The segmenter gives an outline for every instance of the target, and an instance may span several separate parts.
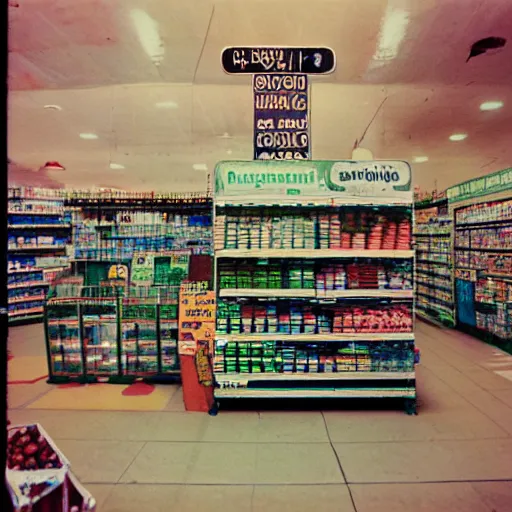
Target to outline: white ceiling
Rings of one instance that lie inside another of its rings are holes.
[[[378,158],[406,159],[412,163],[415,183],[423,188],[446,187],[469,178],[512,165],[512,147],[507,141],[512,125],[512,50],[508,45],[500,54],[480,56],[465,63],[472,42],[487,36],[507,37],[512,31],[512,1],[503,0],[315,0],[267,0],[75,0],[71,9],[68,0],[20,0],[19,8],[10,8],[9,99],[9,158],[35,170],[48,160],[58,160],[67,171],[47,173],[58,183],[76,187],[105,186],[139,190],[202,191],[206,189],[206,176],[220,159],[252,159],[252,94],[250,77],[225,75],[220,67],[220,53],[225,46],[273,45],[328,46],[334,49],[338,60],[335,74],[312,78],[311,98],[312,154],[315,159],[349,159],[355,139],[360,138],[380,106],[362,144]],[[404,12],[409,21],[395,58],[382,62],[374,60],[384,19],[389,11]],[[156,47],[152,49],[138,37],[137,24],[145,22],[156,32]],[[503,100],[504,109],[482,113],[478,106],[485,100]],[[12,172],[9,180],[36,183],[41,174]],[[448,141],[450,133],[468,132],[468,139],[457,143]],[[78,134],[97,133],[98,140],[82,140]],[[428,156],[429,162],[413,164],[414,156]],[[193,170],[193,164],[206,164],[209,171]],[[110,170],[109,163],[124,165],[125,169]],[[44,105],[60,105],[61,111],[45,109]],[[160,103],[170,103],[173,108],[161,108]]]

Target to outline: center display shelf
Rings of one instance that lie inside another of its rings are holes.
[[[67,280],[63,279],[50,290],[45,310],[45,329],[50,383],[75,382],[93,382],[130,383],[139,378],[154,382],[174,381],[179,375],[179,361],[177,350],[178,287],[164,287],[84,286],[76,276],[70,276]]]
[[[414,288],[414,252],[412,248],[413,209],[409,166],[402,162],[371,162],[377,178],[382,169],[395,173],[396,183],[353,185],[338,182],[345,168],[368,171],[369,163],[361,162],[222,162],[216,167],[214,207],[215,288],[217,292],[217,323],[213,362],[216,398],[404,398],[407,412],[414,412],[416,392],[414,367],[417,360],[413,334]],[[307,189],[308,197],[301,200],[302,189]],[[356,171],[348,176],[361,177]]]

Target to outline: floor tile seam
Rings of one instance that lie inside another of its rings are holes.
[[[436,484],[473,483],[512,483],[512,478],[494,479],[487,479],[473,479],[451,480],[430,480],[396,481],[371,481],[367,482],[359,481],[350,481],[346,484],[350,487],[358,485],[362,486],[373,485],[413,485],[417,484],[421,485]]]
[[[8,408],[7,413],[8,413],[13,410],[20,411],[25,410],[29,410],[31,409],[26,409],[33,403],[34,403],[41,398],[46,395],[49,391],[47,390],[42,392],[39,395],[24,402],[20,407],[16,408]],[[9,395],[9,393],[7,393],[7,398]]]
[[[501,397],[497,396],[496,395],[494,392],[499,391],[512,391],[511,389],[507,389],[503,390],[490,390],[489,393],[491,393],[495,399],[496,398],[499,401],[512,410],[512,406],[509,404],[504,400]]]
[[[315,487],[328,486],[333,487],[337,486],[348,487],[347,484],[339,482],[330,482],[320,483],[316,482],[310,483],[275,483],[271,482],[267,483],[214,483],[208,482],[202,483],[190,482],[192,483],[172,482],[168,483],[158,482],[125,482],[121,481],[117,482],[95,481],[89,481],[85,479],[81,479],[80,482],[85,485],[97,485],[120,486],[136,485],[139,486],[192,486],[196,487],[200,486],[211,487],[285,487],[299,487],[310,486]]]
[[[301,441],[266,441],[219,441],[197,440],[166,440],[144,439],[129,439],[107,438],[69,438],[60,436],[53,438],[56,442],[64,441],[65,442],[118,442],[135,443],[176,444],[219,444],[242,445],[316,445],[322,445],[329,444],[329,442]],[[347,442],[347,444],[351,444],[353,442]],[[414,443],[419,441],[410,441]]]
[[[340,457],[333,443],[329,429],[326,418],[324,413],[322,411],[322,417],[327,435],[328,436],[329,444],[334,456],[339,468],[344,483],[347,484],[347,488],[353,509],[354,512],[357,512],[357,509],[354,497],[348,483],[346,475],[342,465]]]
[[[147,444],[147,442],[141,442],[141,446],[131,461],[119,477],[116,483],[116,484],[120,482],[124,476],[129,470],[136,460],[144,448]]]
[[[288,441],[284,442],[278,441],[269,441],[265,442],[259,441],[231,441],[189,440],[166,440],[144,439],[93,438],[70,438],[58,436],[58,438],[54,438],[56,442],[94,442],[133,443],[176,444],[217,444],[240,445],[269,445],[273,446],[278,445],[320,445],[331,444],[328,442]],[[348,440],[338,441],[334,438],[332,442],[337,445],[370,444],[374,445],[379,444],[403,444],[465,442],[485,441],[510,440],[510,435],[501,436],[461,438],[417,439],[395,440]]]
[[[435,344],[439,345],[440,343],[442,346],[442,350],[446,350],[452,352],[457,356],[467,361],[473,365],[478,367],[490,373],[494,373],[486,367],[482,365],[482,363],[477,360],[470,359],[465,355],[463,354],[463,350],[459,351],[452,346],[450,346],[448,342],[442,341],[437,340],[431,336],[427,334],[426,337]],[[446,361],[448,365],[453,366],[448,360],[440,356],[435,347],[429,346],[426,351],[430,350],[437,356]],[[509,355],[505,352],[503,353]]]
[[[502,431],[509,435],[508,436],[512,435],[512,432],[508,432],[485,412],[480,409],[477,405],[464,396],[456,389],[450,384],[441,377],[434,370],[426,369],[431,373],[440,381],[449,388],[463,400],[469,404],[486,417],[490,421]],[[506,404],[504,405],[509,409],[512,409]],[[481,387],[482,391],[486,392]],[[421,408],[419,412],[421,413]]]

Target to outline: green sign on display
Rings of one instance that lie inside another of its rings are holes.
[[[411,197],[411,169],[405,161],[321,161],[288,161],[228,161],[217,164],[215,171],[215,191],[216,197],[242,196],[247,195],[270,196],[307,196],[326,197],[336,195],[375,197]]]
[[[468,181],[447,189],[447,197],[450,202],[462,201],[486,195],[502,192],[508,190],[512,190],[512,168],[508,168],[501,171],[482,177]]]

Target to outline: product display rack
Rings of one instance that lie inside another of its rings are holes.
[[[42,320],[47,291],[52,278],[67,266],[66,252],[71,230],[70,222],[64,211],[63,201],[54,191],[27,187],[10,187],[8,191],[8,307],[9,323],[24,323]]]
[[[448,214],[448,200],[444,199],[429,203],[415,204],[415,229],[416,271],[416,313],[419,317],[438,324],[454,327],[455,323],[455,308],[453,290],[453,273],[452,250],[453,223],[451,218]]]
[[[66,198],[65,205],[73,211],[73,265],[76,273],[86,275],[86,285],[100,285],[100,275],[104,280],[110,266],[115,263],[125,265],[131,275],[132,263],[140,257],[149,256],[154,263],[154,279],[150,276],[151,284],[164,285],[179,285],[186,276],[183,264],[171,264],[169,258],[176,262],[185,251],[195,259],[195,268],[199,259],[208,259],[212,254],[212,203],[210,197],[194,194],[151,197],[151,195],[131,196],[108,196],[94,197],[87,194],[81,195],[77,194]],[[207,275],[211,276],[211,264]]]
[[[454,208],[455,228],[455,269],[458,324],[460,328],[494,340],[500,345],[507,345],[509,352],[512,347],[512,276],[512,197],[508,197]]]
[[[415,410],[415,354],[413,328],[413,276],[414,254],[411,247],[412,205],[409,167],[403,163],[379,162],[379,169],[396,169],[402,186],[365,186],[372,190],[361,193],[361,187],[347,188],[333,183],[340,174],[339,167],[368,169],[367,164],[352,162],[225,162],[216,166],[216,181],[214,237],[217,302],[217,323],[214,356],[215,394],[216,398],[371,397],[405,398],[408,411]],[[299,184],[301,172],[306,167],[319,175],[312,194],[305,196],[305,182],[311,174],[304,174],[303,183]],[[275,179],[260,188],[250,185],[264,179]],[[277,185],[291,179],[295,185]]]
[[[178,287],[127,288],[114,286],[88,287],[77,284],[58,284],[52,291],[45,309],[45,329],[50,383],[82,382],[130,383],[140,378],[154,382],[174,381],[180,374],[177,350]]]

